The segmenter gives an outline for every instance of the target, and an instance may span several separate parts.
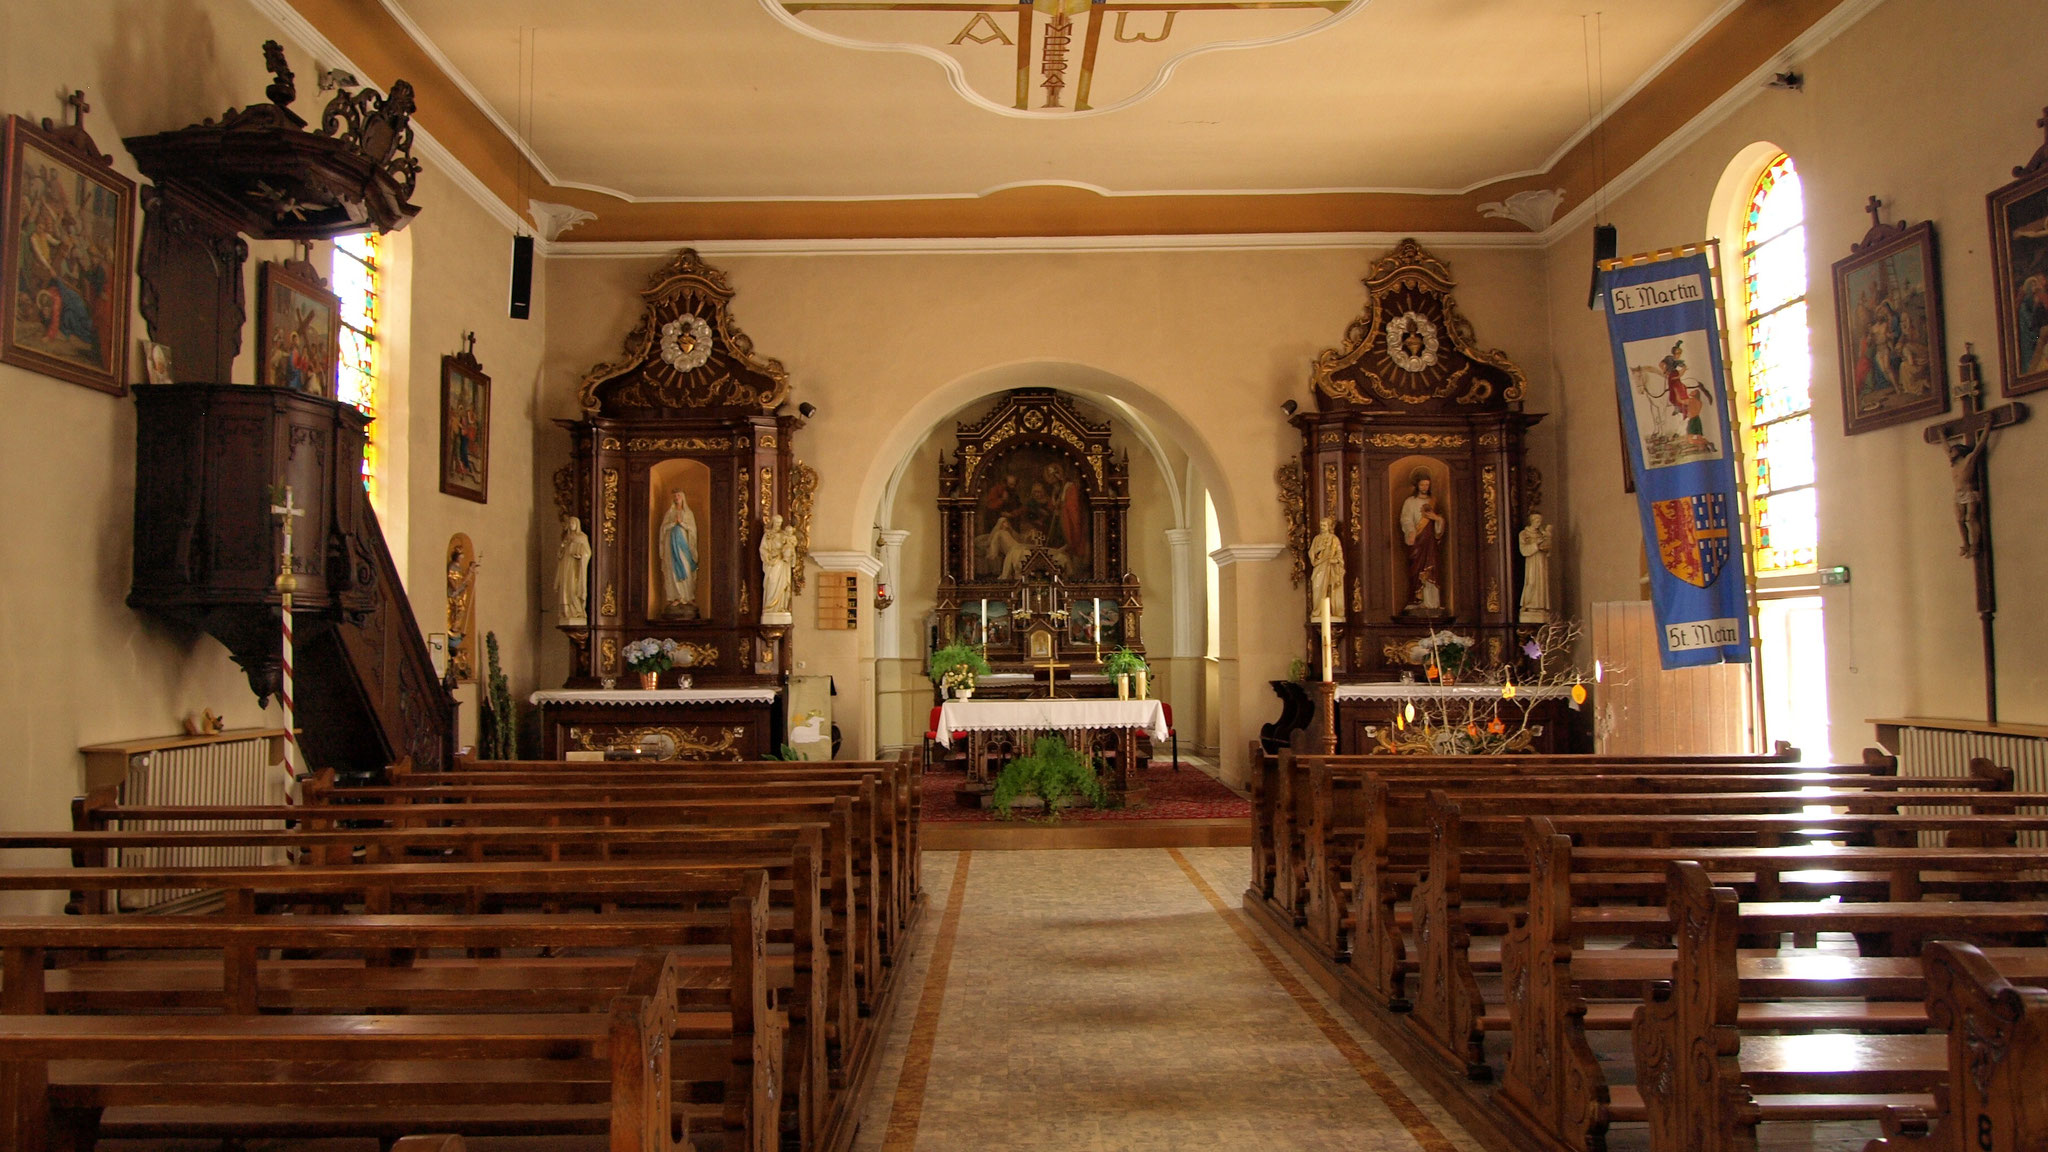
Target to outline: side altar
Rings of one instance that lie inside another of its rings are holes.
[[[1308,667],[1334,683],[1334,732],[1339,751],[1364,752],[1378,745],[1368,734],[1400,720],[1403,747],[1419,747],[1407,724],[1416,719],[1484,731],[1497,717],[1513,730],[1536,708],[1546,714],[1533,736],[1539,749],[1563,751],[1570,719],[1547,714],[1579,702],[1526,696],[1507,708],[1502,682],[1540,686],[1571,643],[1551,577],[1553,530],[1540,515],[1541,475],[1525,460],[1527,432],[1544,417],[1524,411],[1527,377],[1504,352],[1483,346],[1456,302],[1450,267],[1411,239],[1373,263],[1363,282],[1369,298],[1340,343],[1317,356],[1310,376],[1315,408],[1290,419],[1302,438],[1299,458],[1281,467],[1278,478],[1297,584],[1305,586],[1303,625]]]
[[[683,249],[643,289],[644,311],[617,360],[594,366],[579,386],[582,419],[558,422],[571,436],[573,461],[554,477],[563,528],[554,581],[562,629],[572,648],[566,693],[542,693],[544,744],[552,756],[653,742],[669,759],[759,758],[778,748],[780,689],[789,670],[793,599],[802,588],[815,473],[795,458],[795,438],[805,421],[790,411],[788,375],[778,361],[758,355],[729,312],[734,292],[724,274]],[[640,680],[632,664],[636,643],[666,648],[679,671],[659,673],[663,690],[612,690]]]

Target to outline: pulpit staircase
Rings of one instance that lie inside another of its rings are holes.
[[[295,526],[293,545],[296,716],[309,768],[333,767],[345,777],[370,780],[401,760],[429,772],[452,763],[456,732],[454,699],[440,683],[361,478],[367,418],[350,405],[275,388],[217,384],[182,384],[139,389],[134,569],[129,605],[206,632],[226,645],[261,701],[278,695],[281,673],[281,597],[276,589],[283,535],[272,501],[287,484],[304,513]]]

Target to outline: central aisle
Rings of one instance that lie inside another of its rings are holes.
[[[1478,1148],[1378,1048],[1334,1014],[1243,920],[1238,910],[1250,866],[1247,849],[1215,848],[926,854],[923,879],[930,903],[856,1148],[863,1152],[1001,1152],[1007,1150],[1150,1152],[1196,1148],[1438,1152]]]

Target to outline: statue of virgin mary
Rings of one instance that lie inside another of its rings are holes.
[[[681,489],[671,493],[671,502],[657,532],[657,552],[660,557],[663,588],[663,616],[689,618],[697,616],[696,578],[700,565],[697,522]]]

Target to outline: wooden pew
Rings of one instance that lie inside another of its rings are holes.
[[[820,1012],[827,999],[817,956],[816,860],[807,843],[788,856],[722,856],[703,862],[638,861],[576,864],[484,863],[170,869],[0,869],[0,891],[132,887],[148,878],[182,887],[218,889],[227,893],[228,917],[106,917],[99,920],[149,925],[184,919],[199,928],[235,921],[265,897],[350,896],[380,915],[407,903],[444,899],[467,911],[477,890],[528,906],[585,904],[608,913],[595,927],[617,917],[661,926],[667,946],[721,944],[732,950],[741,946],[730,934],[735,922],[723,914],[693,912],[695,903],[727,901],[758,875],[765,934],[769,876],[779,873],[795,898],[789,930],[793,948],[785,1009],[789,1020],[774,1029],[772,1059],[757,1053],[742,1061],[735,1051],[734,1067],[751,1066],[788,1083],[755,1082],[751,1094],[787,1098],[797,1128],[808,1135],[820,1124],[830,1086]],[[748,983],[729,982],[730,1016],[744,1022],[760,1015],[768,1007],[767,961],[757,949],[750,961]],[[260,986],[247,978],[247,964],[230,964],[225,992],[231,1011],[254,1014],[262,1007]],[[693,973],[693,984],[718,989],[729,964],[723,954],[709,961],[683,957],[676,961]],[[527,926],[489,946],[539,946],[531,921],[485,916],[485,922]],[[572,942],[594,937],[587,921],[562,921],[574,931],[550,935],[561,946],[606,946]],[[300,934],[314,933],[327,916],[274,917]],[[619,904],[661,907],[651,918],[614,909]],[[735,1033],[734,1046],[760,1044],[759,1038]],[[233,959],[253,964],[253,953]]]
[[[7,1091],[0,1101],[0,1128],[12,1149],[41,1152],[48,1144],[53,1117],[70,1146],[90,1148],[107,1106],[143,1111],[134,1131],[247,1136],[251,1111],[290,1128],[292,1115],[319,1134],[402,1135],[423,1107],[487,1117],[496,1112],[531,1131],[546,1128],[532,1102],[592,1103],[617,1152],[687,1147],[672,1140],[672,1061],[685,1061],[695,1077],[707,1041],[723,1051],[727,1129],[748,1152],[772,1152],[777,1142],[774,1095],[779,1078],[779,1016],[770,1010],[760,967],[767,914],[765,873],[755,872],[728,898],[734,990],[726,1013],[679,1013],[680,957],[665,951],[645,953],[605,1011],[259,1015],[236,1009],[234,990],[253,985],[259,948],[347,947],[365,952],[426,947],[503,947],[518,941],[630,946],[648,927],[544,917],[525,923],[495,917],[397,918],[31,917],[0,920],[5,985],[0,998],[0,1059]],[[100,948],[220,948],[223,1015],[106,1013],[82,1016],[46,1015],[44,957],[55,949]],[[459,1068],[474,1060],[496,1070],[479,1080]]]
[[[2048,1147],[2048,1107],[2044,1107],[2043,1091],[2048,1082],[2048,992],[2039,986],[2015,987],[1981,951],[1969,944],[1934,940],[1924,953],[1928,1013],[1936,1028],[1946,1032],[1948,1053],[1946,1086],[1933,1117],[1894,1109],[1883,1118],[1887,1136],[1868,1144],[1864,1152],[2025,1152]]]

